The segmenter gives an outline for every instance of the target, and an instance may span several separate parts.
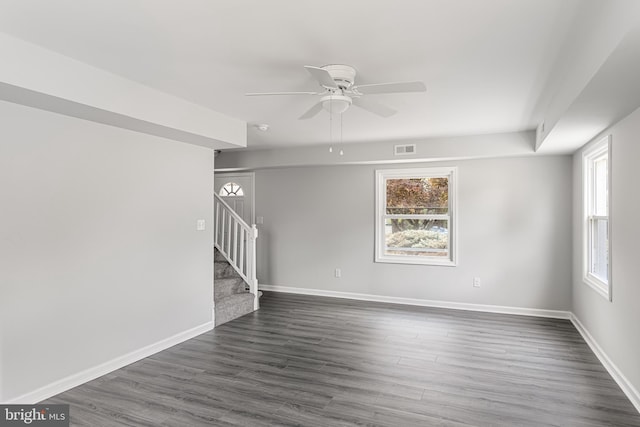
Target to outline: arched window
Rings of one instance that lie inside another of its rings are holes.
[[[222,186],[218,194],[223,197],[240,197],[244,196],[244,192],[242,188],[239,184],[233,182],[229,182]]]

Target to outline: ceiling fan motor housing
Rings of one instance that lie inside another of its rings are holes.
[[[351,87],[354,83],[356,74],[356,69],[348,65],[334,64],[331,65],[326,65],[320,68],[327,70],[326,71],[330,74],[332,78],[341,89],[347,89]]]

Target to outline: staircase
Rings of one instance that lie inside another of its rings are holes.
[[[220,197],[216,193],[214,199],[215,222],[214,241],[215,241],[214,300],[215,326],[217,326],[258,309],[259,305],[258,281],[256,275],[256,241],[258,233],[255,224],[250,226]]]
[[[254,311],[254,306],[255,294],[249,293],[248,286],[244,280],[222,254],[215,248],[214,292],[215,324],[217,326]]]

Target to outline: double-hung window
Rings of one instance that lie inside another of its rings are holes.
[[[584,231],[583,235],[584,253],[584,281],[605,297],[611,299],[610,248],[610,232],[609,209],[610,185],[610,137],[606,137],[585,150],[583,154]]]
[[[456,207],[456,176],[457,170],[454,166],[444,168],[423,168],[380,170],[376,171],[376,245],[375,262],[382,262],[417,264],[444,265],[454,266],[456,262],[456,249],[455,239],[457,232],[455,219]]]

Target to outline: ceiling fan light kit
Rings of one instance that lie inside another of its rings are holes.
[[[307,111],[298,118],[302,120],[314,117],[323,109],[332,114],[343,114],[352,104],[358,107],[382,117],[389,117],[397,111],[383,104],[364,98],[369,95],[410,92],[422,92],[427,91],[424,83],[419,81],[372,84],[366,85],[355,85],[356,69],[348,65],[338,64],[333,64],[320,67],[310,66],[304,67],[315,80],[320,84],[322,91],[318,92],[280,92],[258,93],[247,93],[248,96],[295,95],[317,95],[321,98]]]
[[[341,114],[345,112],[352,104],[352,100],[349,96],[341,95],[328,95],[321,98],[321,103],[323,108],[330,113],[335,114]]]

